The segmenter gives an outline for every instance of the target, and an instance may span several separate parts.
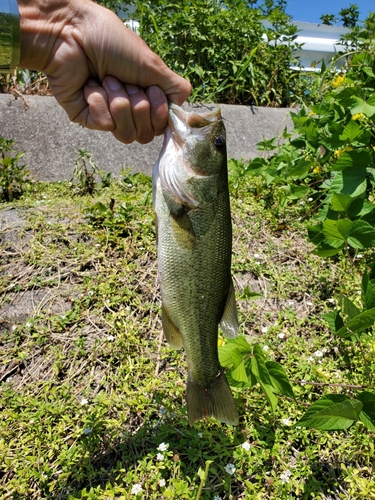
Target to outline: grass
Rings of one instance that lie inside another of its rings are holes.
[[[298,402],[282,398],[274,416],[258,386],[245,391],[233,390],[242,421],[236,429],[211,420],[188,426],[185,402],[186,361],[183,353],[171,350],[161,336],[160,299],[156,279],[155,233],[150,179],[142,175],[127,175],[91,196],[75,196],[69,183],[37,184],[17,202],[3,204],[0,211],[1,228],[0,299],[0,499],[200,499],[374,499],[374,436],[359,422],[346,431],[326,433],[293,427],[308,405],[325,393],[355,393],[355,387],[368,385],[361,353],[352,345],[333,338],[321,315],[331,309],[340,290],[354,297],[360,286],[361,259],[350,273],[344,260],[327,261],[312,255],[300,219],[305,207],[299,205],[286,212],[282,227],[260,197],[255,199],[245,177],[233,192],[232,201],[234,232],[233,266],[242,332],[250,343],[261,343],[268,358],[281,362],[293,384]],[[369,368],[375,369],[375,348],[369,340],[363,347]],[[255,300],[248,291],[261,293]]]

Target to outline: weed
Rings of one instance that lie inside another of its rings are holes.
[[[8,202],[20,198],[25,191],[27,190],[31,183],[31,179],[25,165],[20,165],[19,161],[25,153],[21,152],[17,152],[12,149],[14,142],[13,140],[8,140],[4,138],[0,138],[0,202]]]

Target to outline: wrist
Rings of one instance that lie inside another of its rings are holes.
[[[0,0],[0,72],[14,71],[17,66],[18,66],[20,57],[20,47],[21,43],[20,38],[20,20],[18,8],[16,0]]]

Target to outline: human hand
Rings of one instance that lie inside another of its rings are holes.
[[[157,55],[134,33],[126,27],[117,16],[110,11],[89,0],[18,0],[21,19],[21,67],[43,71],[47,76],[54,96],[68,114],[71,120],[92,129],[111,131],[120,142],[129,143],[135,140],[143,144],[151,141],[155,135],[160,135],[167,125],[168,109],[167,99],[181,106],[190,94],[191,88],[189,83],[169,69]]]

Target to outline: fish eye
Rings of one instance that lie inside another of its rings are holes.
[[[213,144],[217,147],[223,147],[225,144],[225,140],[223,136],[221,135],[217,136],[215,136],[213,140]]]

